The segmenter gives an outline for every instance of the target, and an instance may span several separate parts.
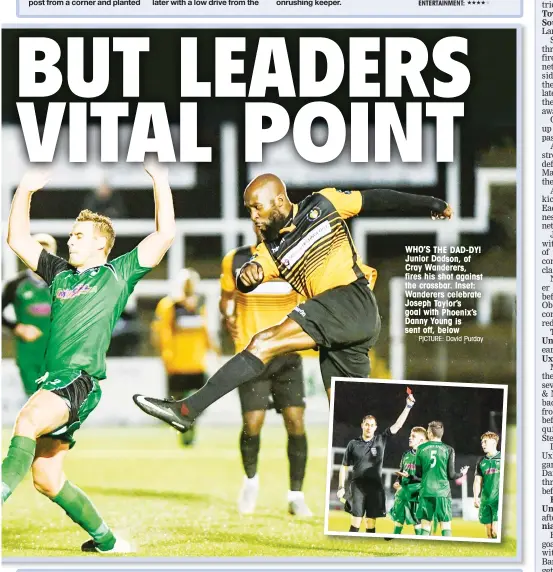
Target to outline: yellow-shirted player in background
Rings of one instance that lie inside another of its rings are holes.
[[[206,359],[208,351],[213,349],[208,332],[204,297],[196,292],[201,277],[195,270],[188,268],[181,271],[173,286],[173,292],[159,301],[151,327],[153,345],[159,349],[167,373],[169,394],[175,397],[181,398],[193,393],[205,384],[206,376]],[[195,431],[190,431],[180,436],[181,443],[186,446],[194,444]]]
[[[261,430],[264,423],[266,411],[273,400],[276,411],[282,414],[288,436],[287,451],[289,463],[290,488],[288,494],[288,509],[291,514],[305,517],[313,516],[306,503],[302,489],[307,459],[307,442],[304,423],[305,397],[301,357],[297,352],[275,357],[269,362],[263,374],[259,379],[242,384],[238,387],[242,412],[243,425],[240,437],[240,449],[245,475],[238,502],[239,511],[243,514],[252,514],[255,510],[259,486],[259,478],[257,472]],[[247,294],[239,292],[236,287],[235,277],[242,265],[251,259],[256,246],[244,246],[229,252],[222,261],[220,309],[227,329],[233,338],[236,352],[242,351],[256,333],[280,322],[298,303],[298,295],[286,281],[276,280],[264,284]]]

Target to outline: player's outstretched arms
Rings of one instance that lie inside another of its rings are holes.
[[[236,282],[237,288],[240,292],[245,293],[250,292],[263,282],[264,276],[262,265],[254,261],[252,261],[243,265],[239,272]]]
[[[453,215],[453,210],[446,202],[441,199],[430,196],[408,193],[387,189],[371,189],[360,191],[362,198],[362,212],[378,212],[387,211],[408,212],[413,213],[426,211],[433,219],[450,219]]]
[[[394,424],[390,428],[390,433],[395,434],[400,430],[404,424],[415,402],[415,397],[411,394],[409,394],[406,400],[406,405],[404,409]]]
[[[157,266],[171,245],[175,237],[176,229],[173,201],[171,190],[169,185],[167,168],[156,161],[149,161],[144,164],[145,170],[152,179],[155,205],[155,231],[140,242],[138,246],[138,259],[141,266],[146,267],[152,267]]]
[[[8,222],[8,232],[7,241],[9,246],[26,265],[33,271],[37,270],[39,259],[43,248],[36,240],[32,238],[30,230],[30,206],[33,193],[43,188],[47,183],[49,179],[49,172],[42,170],[30,170],[23,177],[16,191],[13,199]]]

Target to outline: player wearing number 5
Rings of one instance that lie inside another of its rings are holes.
[[[394,424],[381,433],[376,433],[377,423],[374,416],[368,415],[364,417],[361,424],[362,436],[353,440],[348,443],[339,475],[339,488],[336,494],[340,500],[346,499],[346,509],[351,515],[351,521],[350,532],[358,532],[363,518],[367,519],[367,533],[375,533],[376,519],[386,515],[386,509],[385,494],[382,482],[382,468],[385,449],[388,439],[399,431],[404,424],[415,402],[413,395],[409,394],[406,401],[406,406]],[[353,466],[352,478],[346,495],[345,482],[350,466]]]
[[[432,521],[435,520],[440,524],[442,536],[452,536],[451,523],[452,517],[450,480],[454,480],[466,475],[469,467],[464,465],[459,473],[455,472],[455,450],[441,441],[444,433],[443,423],[439,421],[434,421],[429,424],[427,432],[429,441],[418,446],[415,459],[416,475],[422,479],[419,497],[419,506],[417,510],[417,518],[421,520],[422,535],[430,535]]]

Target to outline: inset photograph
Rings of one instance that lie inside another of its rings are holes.
[[[482,542],[501,542],[504,464],[507,411],[507,386],[495,385],[333,378],[332,391],[327,480],[327,503],[325,517],[325,533],[331,535],[382,537],[391,540],[406,538]]]

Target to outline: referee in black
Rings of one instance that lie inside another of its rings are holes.
[[[361,424],[362,435],[348,443],[339,474],[339,487],[337,493],[338,498],[345,503],[345,510],[351,514],[351,524],[349,532],[359,532],[362,519],[366,517],[366,533],[375,533],[376,518],[386,517],[386,504],[385,493],[382,481],[382,467],[385,450],[388,439],[402,428],[415,402],[414,396],[410,394],[407,398],[405,407],[393,425],[378,433],[376,418],[370,414],[364,417]],[[353,466],[352,476],[347,494],[345,487],[346,477],[351,466]]]

